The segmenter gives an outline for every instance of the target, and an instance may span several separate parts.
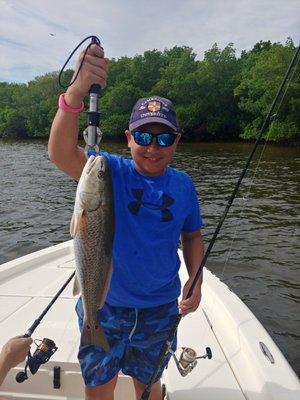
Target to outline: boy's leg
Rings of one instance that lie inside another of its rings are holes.
[[[85,400],[113,400],[114,398],[114,391],[117,381],[118,376],[116,375],[114,378],[105,384],[101,386],[94,387],[90,387],[86,386],[85,389]]]
[[[151,380],[153,373],[157,366],[161,350],[169,336],[171,330],[178,317],[178,305],[176,300],[167,304],[151,308],[143,309],[139,309],[137,313],[136,328],[130,336],[130,340],[126,347],[124,356],[122,360],[121,370],[124,374],[133,377],[137,398],[139,400],[143,392],[147,385]],[[161,400],[162,396],[161,384],[159,380],[171,356],[171,352],[165,355],[156,376],[157,382],[152,386],[150,400]],[[175,351],[176,347],[176,334],[171,346],[172,350]]]
[[[162,400],[162,393],[160,380],[156,382],[152,385],[152,386],[150,395],[149,400]],[[140,400],[141,397],[147,385],[143,384],[135,379],[133,378],[136,394],[136,399],[139,400]]]
[[[120,369],[120,363],[124,353],[125,348],[125,344],[122,340],[122,330],[119,329],[121,324],[119,320],[120,310],[105,304],[102,309],[98,311],[98,321],[104,330],[107,339],[110,346],[110,352],[105,352],[100,346],[90,345],[80,345],[78,355],[81,370],[85,385],[85,400],[113,400],[114,391],[117,381],[118,373]],[[83,322],[83,308],[81,299],[79,299],[76,306],[76,310],[78,317],[80,330],[82,330]]]

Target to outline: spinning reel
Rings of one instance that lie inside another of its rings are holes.
[[[28,379],[27,370],[28,367],[30,371],[33,376],[38,370],[41,365],[47,362],[56,351],[58,349],[54,342],[51,339],[45,338],[42,340],[35,340],[34,343],[38,346],[32,356],[29,350],[27,360],[24,371],[20,371],[16,376],[16,382],[21,383]],[[37,342],[41,342],[38,345]]]
[[[173,357],[175,361],[178,370],[183,377],[184,377],[188,374],[194,369],[197,364],[197,359],[207,358],[210,359],[212,358],[212,353],[210,347],[206,347],[206,354],[202,356],[197,357],[197,355],[196,351],[191,348],[186,347],[182,347],[182,352],[179,358],[179,361],[175,354],[175,352],[171,349],[169,350]]]

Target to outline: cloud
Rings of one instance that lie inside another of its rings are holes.
[[[140,54],[149,49],[163,50],[178,45],[186,45],[192,47],[200,59],[215,42],[222,48],[232,41],[238,53],[244,49],[249,50],[258,40],[285,41],[290,35],[297,44],[299,40],[300,22],[300,0],[154,0],[150,2],[146,0],[67,0],[63,1],[51,0],[0,0],[1,13],[0,20],[0,45],[1,55],[0,80],[20,82],[26,82],[38,75],[60,69],[72,49],[85,37],[91,34],[95,34],[100,37],[108,57],[118,58],[125,55],[132,56]]]

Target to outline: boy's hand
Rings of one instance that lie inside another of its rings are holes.
[[[102,89],[106,86],[107,78],[108,64],[109,60],[104,57],[104,50],[94,43],[88,50],[86,54],[80,71],[74,83],[67,89],[66,96],[66,100],[68,105],[72,106],[76,103],[80,103],[84,97],[89,93],[90,88],[92,84],[99,84]],[[78,59],[75,71],[72,81],[76,75],[84,55],[84,51],[82,51]]]
[[[191,312],[194,312],[198,307],[200,303],[201,299],[201,284],[196,284],[194,288],[193,293],[190,298],[185,299],[186,295],[187,296],[188,292],[193,280],[193,278],[189,278],[189,279],[184,286],[182,294],[182,298],[186,300],[182,300],[179,304],[179,308],[180,314],[185,315],[186,315]]]

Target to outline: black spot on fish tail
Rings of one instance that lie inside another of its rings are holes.
[[[92,345],[102,347],[106,352],[110,352],[110,347],[105,336],[105,334],[101,326],[102,325],[95,324],[91,324],[85,321],[84,322],[81,334],[81,345],[86,346]]]

